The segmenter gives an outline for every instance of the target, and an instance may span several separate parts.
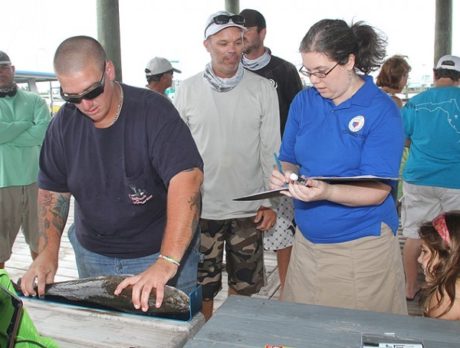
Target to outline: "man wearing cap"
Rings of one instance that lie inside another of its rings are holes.
[[[276,88],[279,104],[281,132],[282,136],[287,118],[290,104],[294,97],[302,88],[302,84],[296,67],[292,64],[272,54],[270,49],[264,46],[264,41],[266,34],[266,22],[264,16],[258,11],[251,9],[245,9],[239,13],[245,20],[245,26],[247,29],[244,34],[244,52],[242,60],[243,66],[247,69],[272,81]],[[271,230],[264,234],[264,248],[267,250],[275,250],[277,254],[278,271],[280,279],[281,293],[283,288],[289,262],[294,237],[295,227],[293,222],[294,214],[293,200],[287,197],[282,197],[278,207],[276,224]]]
[[[406,136],[410,144],[408,159],[403,174],[403,195],[401,216],[403,233],[407,238],[403,251],[403,255],[406,277],[406,296],[408,300],[413,300],[421,286],[417,282],[418,267],[417,262],[421,244],[418,234],[418,227],[423,222],[431,220],[442,212],[460,209],[460,90],[460,56],[446,55],[440,58],[434,70],[434,87],[429,89],[410,99],[401,111],[403,119]]]
[[[115,292],[118,296],[125,287],[132,286],[132,301],[135,308],[145,311],[149,308],[148,298],[151,292],[156,294],[156,307],[162,303],[165,283],[187,291],[196,288],[197,277],[199,233],[196,234],[200,209],[200,191],[203,163],[189,130],[172,104],[163,97],[144,88],[137,88],[120,83],[115,78],[115,68],[99,41],[87,36],[74,36],[63,41],[58,47],[54,56],[54,68],[61,87],[61,96],[66,101],[50,124],[40,153],[39,187],[38,200],[40,215],[40,252],[22,279],[21,285],[24,295],[44,294],[45,283],[52,283],[57,269],[60,244],[68,213],[71,194],[75,199],[75,220],[67,235],[74,249],[79,277],[133,274],[119,284]]]
[[[14,81],[15,68],[11,63],[9,56],[4,52],[0,50],[0,268],[4,268],[5,262],[10,258],[13,244],[21,227],[30,249],[32,257],[34,260],[38,252],[37,197],[37,179],[39,154],[45,133],[50,120],[50,112],[45,101],[38,95],[19,89]]]
[[[173,76],[174,72],[181,73],[181,71],[173,67],[171,63],[167,59],[160,57],[155,57],[149,61],[145,69],[146,78],[148,83],[147,88],[151,89],[151,90],[163,95],[167,95],[165,93],[166,89],[172,86]]]
[[[271,208],[271,202],[267,200],[247,202],[235,202],[234,198],[268,189],[268,181],[274,165],[273,153],[278,151],[280,145],[278,100],[274,86],[266,79],[244,69],[241,63],[243,46],[244,18],[225,11],[220,11],[210,16],[204,29],[204,45],[211,58],[204,71],[182,82],[175,98],[175,104],[181,115],[190,128],[204,161],[205,169],[204,183],[202,188],[203,206],[200,224],[202,234],[201,251],[204,257],[199,266],[199,281],[203,287],[203,313],[208,320],[212,314],[214,298],[222,286],[223,250],[225,246],[229,289],[230,294],[250,295],[258,292],[264,283],[263,247],[262,232],[271,228],[276,220],[276,214]]]

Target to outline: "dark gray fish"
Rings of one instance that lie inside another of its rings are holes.
[[[150,295],[148,303],[149,307],[146,313],[139,309],[135,309],[132,302],[132,287],[125,288],[120,295],[116,296],[114,292],[116,288],[127,276],[102,276],[100,277],[83,278],[76,280],[58,282],[46,285],[45,290],[45,300],[49,300],[54,301],[87,306],[95,308],[107,309],[124,312],[155,316],[159,314],[166,315],[171,315],[185,313],[189,313],[190,309],[190,298],[182,291],[171,286],[166,285],[164,291],[164,297],[163,302],[160,308],[155,307],[156,298],[154,290]]]

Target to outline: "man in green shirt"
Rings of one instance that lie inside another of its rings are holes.
[[[31,251],[32,259],[38,254],[37,198],[37,187],[38,161],[40,149],[50,118],[50,113],[46,102],[38,95],[19,89],[14,81],[15,68],[11,63],[9,56],[0,50],[0,268],[4,268],[5,262],[10,258],[13,245],[18,232],[21,227]]]

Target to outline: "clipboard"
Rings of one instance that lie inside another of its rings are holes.
[[[264,191],[245,196],[240,197],[238,198],[234,198],[233,201],[249,201],[260,200],[270,198],[278,197],[282,196],[281,191],[288,191],[288,190],[287,186],[286,188],[282,188],[278,189]]]
[[[301,178],[304,182],[307,179],[320,180],[328,182],[344,183],[348,182],[371,181],[397,181],[400,179],[397,177],[388,177],[369,175],[360,175],[356,176],[347,176],[343,177],[325,176],[315,176],[307,178],[303,177]]]
[[[358,176],[337,177],[325,176],[315,176],[307,178],[305,177],[299,177],[298,183],[303,184],[308,180],[306,179],[321,180],[330,183],[349,183],[353,182],[386,181],[396,181],[400,178],[390,177],[386,177],[370,175],[360,175]],[[288,187],[276,189],[263,191],[240,197],[232,199],[235,201],[251,201],[277,197],[284,196],[280,193],[283,191],[287,191]]]

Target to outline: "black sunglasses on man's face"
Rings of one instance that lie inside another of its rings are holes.
[[[81,93],[77,94],[71,94],[65,93],[60,87],[60,94],[64,101],[69,102],[75,104],[80,104],[83,99],[90,100],[94,99],[100,95],[104,92],[105,78],[105,73],[106,63],[104,63],[103,73],[101,78],[99,82],[98,82],[87,90]]]

